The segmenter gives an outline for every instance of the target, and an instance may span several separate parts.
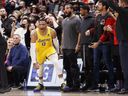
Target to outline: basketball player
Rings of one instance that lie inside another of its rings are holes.
[[[58,39],[57,39],[55,30],[47,26],[47,23],[45,19],[41,19],[38,21],[38,25],[37,27],[31,35],[31,56],[33,57],[32,60],[33,63],[35,68],[38,69],[39,69],[38,75],[39,79],[39,83],[37,87],[34,90],[34,92],[38,92],[42,90],[44,88],[43,83],[43,67],[42,65],[45,61],[47,59],[51,61],[55,64],[55,67],[57,70],[58,77],[60,78],[64,75],[62,75],[62,71],[58,64],[59,64],[58,61],[58,56],[57,52],[59,52],[59,48]]]

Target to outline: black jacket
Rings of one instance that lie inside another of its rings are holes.
[[[81,25],[80,29],[81,33],[80,43],[83,44],[87,44],[87,45],[91,43],[93,36],[92,35],[88,36],[85,35],[85,32],[91,28],[95,27],[94,26],[94,19],[92,15],[88,15],[87,17],[83,17],[82,22],[81,20]]]
[[[5,31],[4,35],[8,37],[10,37],[11,33],[12,27],[11,25],[13,21],[11,19],[7,18],[3,20],[2,21],[2,28],[4,28],[4,33]]]
[[[7,44],[5,43],[7,43],[5,39],[1,34],[0,32],[0,46],[5,46],[3,45],[7,46]]]
[[[116,29],[117,37],[118,41],[128,41],[128,7],[123,8],[118,6],[117,5],[112,2],[114,1],[108,0],[108,3],[111,8],[119,13],[119,15],[116,22]]]

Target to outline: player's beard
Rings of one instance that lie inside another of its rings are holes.
[[[65,14],[67,18],[68,17],[69,17],[73,14],[70,12]]]

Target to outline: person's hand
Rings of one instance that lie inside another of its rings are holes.
[[[80,51],[80,45],[77,44],[75,48],[75,53],[76,53]]]
[[[112,30],[112,29],[111,25],[107,25],[106,30],[107,31],[111,32]]]
[[[56,17],[50,16],[50,20],[53,22],[54,21],[56,21],[55,18]]]
[[[11,72],[13,67],[14,66],[8,66],[7,69],[10,73]]]
[[[97,48],[99,44],[99,42],[93,42],[95,43],[90,43],[92,44],[87,47],[91,48]]]
[[[105,31],[107,31],[107,26],[104,26],[103,29]]]
[[[39,69],[39,64],[38,63],[34,63],[33,65],[34,69],[37,69],[35,70]]]
[[[11,27],[14,28],[15,28],[16,25],[15,22],[12,22]]]
[[[90,36],[90,30],[88,30],[85,32],[85,36]]]

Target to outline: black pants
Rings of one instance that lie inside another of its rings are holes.
[[[0,37],[0,88],[7,88],[8,87],[7,74],[6,69],[4,64],[5,56],[7,45],[5,41],[4,42],[4,38]]]
[[[128,90],[128,41],[120,41],[119,44],[119,49],[120,57],[122,68],[124,80],[124,88]]]
[[[116,69],[116,80],[123,80],[123,75],[121,65],[119,51],[119,46],[117,45],[115,46],[113,46],[112,49],[112,57],[114,66]]]
[[[26,80],[27,74],[27,72],[24,67],[19,66],[15,66],[15,68],[14,66],[11,72],[8,72],[8,80],[10,85],[15,85],[18,86],[21,82],[22,84],[25,78]]]
[[[81,51],[82,55],[81,53],[82,57],[83,63],[83,69],[85,77],[84,79],[86,84],[86,86],[87,88],[91,87],[92,81],[91,83],[92,79],[92,75],[93,65],[93,50],[92,49],[87,46],[89,45],[82,45]]]
[[[75,50],[69,49],[64,49],[63,52],[63,64],[64,68],[66,71],[66,75],[67,77],[66,78],[67,86],[72,87],[77,87],[77,89],[80,85],[80,84],[79,80],[80,82],[79,77],[79,68],[77,62],[77,53],[76,55]]]

